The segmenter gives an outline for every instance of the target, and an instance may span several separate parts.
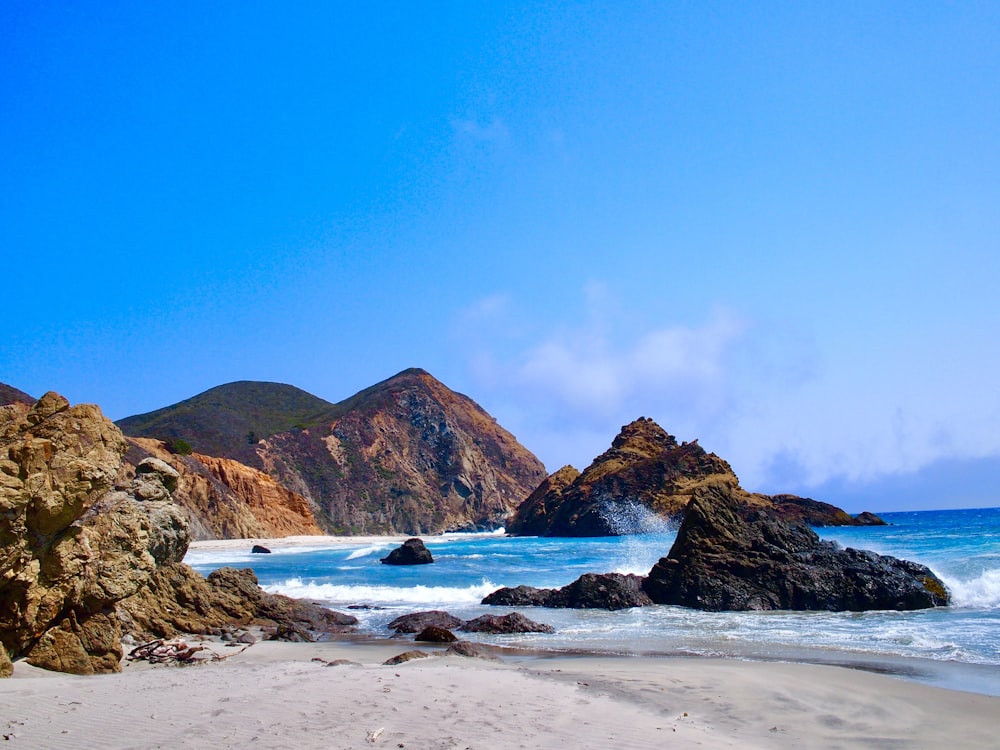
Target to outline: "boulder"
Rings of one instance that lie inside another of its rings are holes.
[[[545,633],[551,633],[555,632],[553,627],[549,625],[535,622],[517,612],[513,612],[506,615],[496,615],[486,614],[469,621],[461,627],[462,631],[497,634],[530,633],[530,632]]]
[[[407,614],[396,618],[388,624],[387,628],[393,630],[397,633],[417,633],[431,626],[447,629],[454,629],[463,625],[464,621],[444,611],[434,610]]]
[[[888,525],[882,518],[875,514],[867,511],[865,511],[858,514],[855,519],[857,525],[868,526]]]
[[[448,647],[445,653],[451,655],[456,655],[469,658],[480,658],[490,660],[497,660],[497,657],[489,652],[485,647],[480,644],[474,643],[467,641],[457,641]]]
[[[657,562],[642,585],[652,601],[714,611],[737,610],[826,610],[830,611],[911,610],[948,604],[948,595],[941,581],[925,566],[866,551],[839,548],[835,543],[821,540],[809,527],[791,524],[762,509],[748,517],[740,499],[727,487],[719,484],[700,491],[690,503],[676,539],[668,555]]]
[[[651,598],[642,590],[643,577],[631,574],[610,573],[606,574],[587,573],[561,589],[541,589],[525,586],[498,589],[482,600],[482,604],[514,606],[541,606],[553,608],[591,608],[617,610],[652,604]]]
[[[433,558],[430,552],[426,547],[421,539],[417,538],[409,538],[401,546],[391,551],[388,556],[380,560],[381,563],[389,565],[410,565],[429,564],[434,562]]]
[[[429,626],[416,635],[414,640],[420,642],[451,643],[455,642],[459,639],[448,629],[435,626]]]
[[[252,554],[270,554],[271,550],[265,546],[256,544],[252,546],[251,551]]]

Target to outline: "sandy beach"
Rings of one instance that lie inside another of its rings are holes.
[[[385,667],[385,659],[415,647],[409,640],[304,644],[259,642],[237,654],[220,643],[210,644],[226,660],[182,667],[126,661],[122,674],[86,678],[50,673],[17,662],[14,677],[0,682],[0,732],[11,748],[101,747],[110,748],[208,747],[313,748],[609,748],[613,747],[866,748],[984,748],[996,746],[1000,698],[943,689],[864,671],[816,665],[689,658],[568,657],[488,660],[443,654],[441,647],[420,644],[431,657]],[[325,665],[340,658],[355,664]]]

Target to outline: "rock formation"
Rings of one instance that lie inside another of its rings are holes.
[[[742,498],[722,486],[712,486],[698,493],[690,503],[670,553],[653,567],[642,586],[652,601],[714,611],[786,609],[844,611],[883,610],[909,610],[946,605],[949,597],[941,581],[925,566],[870,552],[839,548],[835,543],[822,541],[809,527],[784,521],[768,510],[757,510],[747,519]]]
[[[433,558],[430,552],[426,547],[421,539],[417,538],[409,538],[399,547],[394,549],[384,558],[380,560],[381,563],[389,565],[414,565],[429,564],[434,562]]]
[[[184,512],[170,500],[180,481],[179,473],[159,458],[147,457],[127,472],[122,458],[128,446],[122,433],[92,405],[72,406],[58,394],[48,393],[31,406],[19,402],[0,407],[0,650],[0,674],[9,673],[10,659],[22,657],[39,667],[82,674],[117,671],[122,655],[122,633],[172,635],[175,631],[202,632],[210,626],[237,621],[274,626],[276,631],[342,630],[354,619],[282,597],[263,594],[250,571],[217,572],[207,581],[182,562],[190,538]]]
[[[542,606],[552,608],[591,608],[617,610],[649,605],[653,603],[642,587],[645,579],[637,575],[616,573],[601,574],[587,573],[561,589],[542,589],[526,586],[498,589],[483,599],[481,604],[512,606]]]
[[[324,532],[336,534],[424,534],[455,530],[481,530],[502,527],[517,506],[546,477],[543,465],[474,401],[447,388],[423,370],[412,368],[333,406],[291,387],[272,384],[237,383],[215,389],[173,407],[119,422],[128,434],[164,440],[183,437],[198,452],[212,453],[201,446],[212,446],[218,456],[240,460],[269,474],[285,487],[306,499]],[[213,426],[218,419],[231,426],[223,430]]]
[[[0,406],[11,404],[21,404],[29,406],[33,405],[37,400],[24,392],[7,384],[0,383]]]
[[[129,464],[134,465],[146,457],[153,456],[167,463],[178,472],[178,487],[172,494],[173,500],[187,512],[192,540],[231,538],[272,538],[296,535],[318,535],[324,533],[317,524],[308,499],[287,489],[263,472],[231,459],[217,458],[197,453],[183,455],[171,452],[163,441],[146,438],[129,438],[130,447],[126,457]]]
[[[713,453],[706,452],[697,442],[680,443],[649,418],[640,418],[622,428],[609,450],[596,458],[582,474],[569,465],[547,478],[516,511],[506,528],[512,535],[567,536],[608,536],[652,531],[651,522],[678,522],[691,498],[706,487],[719,486],[739,497],[747,509],[774,508],[781,516],[815,525],[854,525],[858,522],[840,509],[826,503],[790,495],[769,496],[748,492],[739,486],[739,480],[728,463]]]
[[[37,666],[85,674],[117,670],[122,653],[115,605],[143,587],[161,564],[180,561],[187,547],[187,528],[180,510],[169,501],[169,489],[176,478],[170,468],[154,462],[144,464],[126,488],[112,491],[126,445],[121,432],[92,405],[72,406],[58,394],[48,393],[30,408],[19,404],[0,407],[0,640],[9,656],[24,657]]]

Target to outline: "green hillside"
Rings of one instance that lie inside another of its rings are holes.
[[[278,433],[315,424],[335,405],[300,389],[286,384],[250,381],[240,381],[216,387],[179,403],[148,413],[124,418],[116,423],[125,434],[134,437],[146,437],[169,441],[180,440],[186,442],[194,451],[215,456],[224,456],[255,463],[255,455],[251,447],[256,441]]]

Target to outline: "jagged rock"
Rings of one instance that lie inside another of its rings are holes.
[[[481,603],[489,605],[524,606],[540,606],[554,608],[593,608],[615,610],[648,605],[653,603],[642,588],[644,578],[636,575],[615,573],[603,574],[587,573],[572,583],[559,589],[541,589],[525,586],[499,589],[483,599]]]
[[[415,636],[414,640],[420,642],[453,643],[459,639],[448,629],[435,626],[428,626]]]
[[[415,659],[428,658],[431,654],[418,650],[410,650],[397,655],[383,662],[383,665],[390,666],[398,665]]]
[[[444,611],[434,610],[403,615],[394,619],[386,627],[398,633],[417,633],[428,627],[434,626],[446,629],[454,629],[464,624],[464,621]]]
[[[271,554],[271,550],[265,546],[256,544],[252,546],[251,551],[252,554]]]
[[[389,565],[410,565],[429,564],[434,562],[431,554],[420,538],[409,538],[401,546],[391,551],[388,556],[380,560],[381,563]]]
[[[506,615],[497,615],[485,614],[467,622],[461,627],[462,631],[498,634],[529,633],[533,632],[542,633],[555,633],[554,628],[549,625],[535,622],[517,612],[513,612]]]
[[[773,508],[783,517],[817,526],[838,525],[859,525],[858,521],[842,510],[827,503],[791,495],[769,496],[745,491],[727,462],[702,448],[697,441],[680,443],[649,418],[640,418],[622,428],[609,450],[596,458],[584,472],[579,473],[572,467],[564,467],[546,479],[518,508],[506,528],[512,535],[565,536],[604,536],[640,533],[655,530],[665,522],[678,523],[690,499],[705,487],[721,484],[740,497],[748,512],[758,508]]]
[[[488,530],[502,527],[521,501],[546,477],[543,464],[468,397],[453,392],[422,369],[409,369],[334,405],[290,386],[271,383],[232,382],[173,406],[119,422],[128,435],[163,440],[185,438],[197,453],[236,460],[267,473],[287,489],[308,500],[325,534],[425,534],[456,530]],[[242,534],[266,538],[267,533]]]
[[[925,566],[875,553],[837,547],[834,543],[822,541],[806,526],[789,524],[768,511],[759,511],[751,518],[745,518],[743,501],[727,487],[708,487],[691,501],[671,551],[654,566],[642,586],[654,603],[673,604],[712,611],[789,609],[844,611],[918,609],[948,604],[948,595],[941,581]]]

